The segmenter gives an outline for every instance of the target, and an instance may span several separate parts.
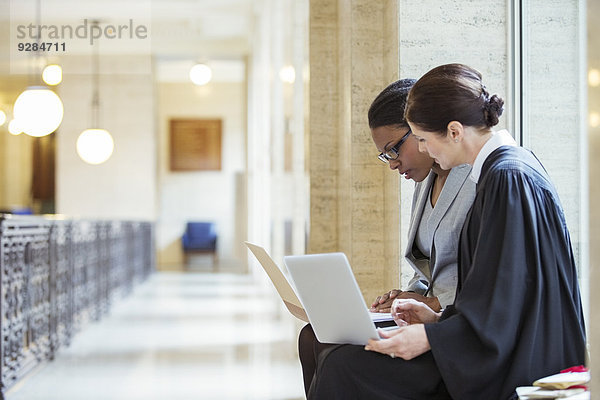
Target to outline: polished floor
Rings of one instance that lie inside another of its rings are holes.
[[[296,340],[301,324],[286,312],[273,289],[267,285],[257,283],[247,274],[192,272],[157,272],[135,289],[134,293],[114,304],[110,313],[99,322],[91,323],[76,335],[71,345],[61,350],[54,361],[44,364],[7,392],[7,400],[83,400],[166,399],[170,400],[207,399],[303,399],[302,377],[296,349]]]

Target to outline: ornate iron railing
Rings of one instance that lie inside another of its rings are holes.
[[[0,214],[0,368],[0,399],[4,399],[4,392],[38,364],[53,359],[58,349],[69,344],[74,334],[85,326],[87,322],[100,319],[106,313],[115,299],[131,292],[135,284],[144,280],[154,270],[153,223],[147,222],[73,220],[48,217],[16,217]]]

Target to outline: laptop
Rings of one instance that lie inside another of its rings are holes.
[[[276,264],[263,247],[257,245],[249,242],[245,242],[246,245],[260,263],[275,287],[282,301],[290,313],[297,318],[305,322],[309,322],[309,318],[305,309],[289,282],[281,270]],[[390,313],[374,313],[368,312],[370,320],[378,326],[383,327],[396,326],[392,318]],[[336,313],[331,309],[332,316]],[[367,306],[362,302],[363,307]]]
[[[341,253],[327,253],[284,257],[284,261],[301,302],[304,308],[318,340],[323,343],[351,344],[364,345],[371,339],[380,339],[375,323],[366,305],[345,254]],[[394,323],[390,328],[397,328]],[[387,314],[388,321],[391,316]]]

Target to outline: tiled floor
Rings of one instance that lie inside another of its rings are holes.
[[[217,274],[161,272],[155,274],[146,282],[136,288],[133,294],[113,305],[111,313],[97,323],[92,323],[76,335],[71,346],[60,350],[55,360],[40,367],[8,392],[7,400],[64,400],[101,399],[105,400],[160,399],[174,400],[203,399],[304,399],[300,367],[296,351],[296,338],[301,325],[285,311],[274,291],[269,287],[255,284],[249,275],[222,273]]]

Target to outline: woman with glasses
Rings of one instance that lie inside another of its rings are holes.
[[[488,93],[477,71],[462,64],[449,64],[435,68],[423,76],[412,88],[407,101],[405,116],[422,150],[427,151],[443,169],[466,163],[472,165],[471,179],[477,184],[476,197],[464,223],[459,242],[459,282],[454,303],[439,314],[413,299],[397,299],[392,306],[392,314],[400,328],[390,332],[381,332],[382,340],[371,340],[367,346],[340,346],[319,361],[317,377],[311,388],[309,399],[498,399],[516,398],[515,387],[531,385],[535,380],[585,362],[585,330],[576,270],[565,218],[557,193],[541,163],[530,151],[518,146],[506,130],[493,131],[503,110],[503,99]]]
[[[396,170],[401,176],[416,181],[405,257],[415,272],[405,291],[393,290],[380,296],[373,302],[371,311],[389,312],[393,298],[413,298],[426,304],[433,310],[437,312],[454,301],[457,282],[457,244],[463,222],[475,196],[475,184],[468,179],[471,169],[469,165],[459,165],[452,169],[443,169],[425,152],[419,151],[417,142],[404,118],[403,112],[405,108],[408,92],[416,80],[406,79],[392,83],[377,96],[369,109],[368,116],[373,142],[380,152],[379,159],[388,164],[391,170]]]
[[[394,289],[378,297],[372,304],[371,312],[389,312],[394,298],[412,298],[424,303],[436,312],[453,303],[457,281],[457,242],[463,222],[475,196],[475,184],[468,179],[471,168],[467,164],[445,171],[426,153],[419,151],[417,142],[403,116],[408,92],[416,80],[404,79],[391,84],[378,95],[369,109],[368,118],[374,144],[380,152],[378,158],[389,165],[390,169],[416,182],[413,198],[411,219],[405,256],[415,272],[405,291]],[[323,350],[332,346],[318,342],[310,325],[306,325],[301,331],[299,337],[299,353],[303,371],[305,388],[307,394],[312,381],[318,356]]]

